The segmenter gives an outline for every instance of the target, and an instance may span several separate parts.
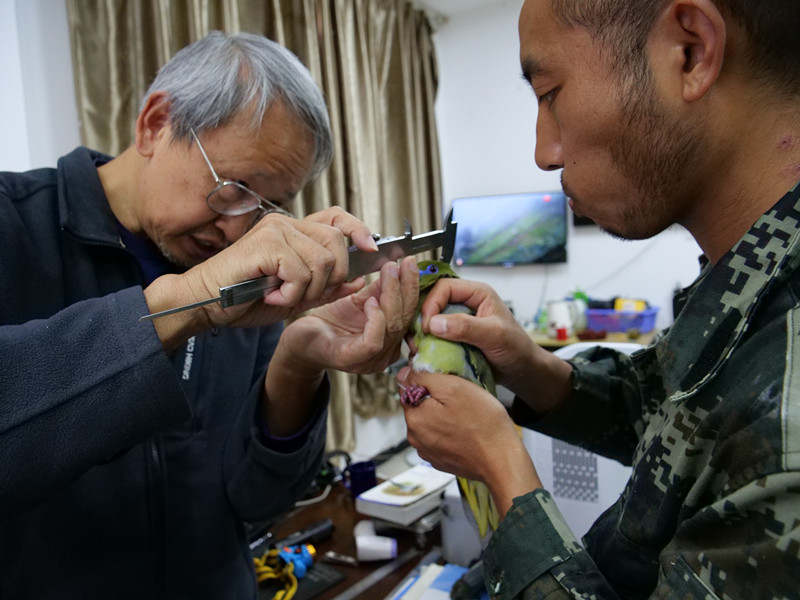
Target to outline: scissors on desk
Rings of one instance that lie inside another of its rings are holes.
[[[353,246],[348,249],[349,263],[347,282],[358,277],[379,271],[385,263],[441,247],[443,261],[450,262],[454,249],[457,223],[452,221],[452,208],[446,218],[442,229],[416,235],[412,234],[411,227],[407,224],[404,235],[377,239],[378,251],[365,251]],[[280,287],[283,282],[277,276],[271,275],[248,280],[231,285],[219,288],[219,296],[191,304],[142,316],[139,320],[149,320],[217,302],[224,308],[255,300]]]

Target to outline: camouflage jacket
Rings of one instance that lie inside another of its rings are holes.
[[[484,553],[485,580],[492,598],[596,598],[769,599],[800,598],[800,268],[800,185],[772,207],[716,265],[707,266],[686,293],[686,303],[671,328],[655,344],[628,357],[599,347],[573,358],[573,396],[563,409],[539,419],[517,401],[511,413],[519,423],[633,466],[632,475],[618,501],[595,522],[580,544],[569,529],[549,493],[541,489],[517,498]]]

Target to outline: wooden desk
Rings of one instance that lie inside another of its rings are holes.
[[[275,539],[281,539],[318,521],[329,518],[333,521],[334,530],[331,538],[315,545],[319,557],[329,550],[356,557],[356,550],[353,529],[356,523],[369,517],[356,513],[350,491],[337,482],[333,487],[328,497],[322,502],[298,508],[291,512],[285,520],[271,529]],[[389,561],[372,561],[363,563],[356,567],[341,565],[330,565],[345,575],[345,579],[314,599],[330,600]],[[389,594],[416,565],[420,559],[412,559],[361,594],[358,598],[369,599],[380,599]],[[398,540],[398,556],[415,545],[415,534],[405,531],[390,534]],[[441,543],[439,529],[428,535],[426,546],[422,551],[419,558],[432,547]]]
[[[595,340],[581,340],[574,336],[570,337],[565,340],[558,340],[537,332],[529,333],[530,336],[536,344],[547,349],[556,349],[571,344],[581,342],[596,342],[600,344],[604,342],[631,343],[637,343],[646,346],[652,342],[657,332],[658,331],[654,330],[631,339],[625,332],[608,332],[604,338]]]

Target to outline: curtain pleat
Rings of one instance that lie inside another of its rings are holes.
[[[231,33],[242,31],[264,35],[291,49],[309,69],[326,97],[333,132],[334,156],[333,165],[299,195],[294,211],[301,216],[338,204],[360,218],[377,233],[393,235],[402,232],[407,219],[418,232],[438,227],[442,214],[440,164],[434,112],[437,72],[431,27],[424,13],[404,0],[67,0],[77,101],[83,144],[115,156],[130,144],[141,99],[158,70],[179,49],[216,29]],[[355,444],[353,414],[367,417],[399,410],[393,378],[385,374],[357,376],[331,371],[333,393],[329,415],[329,448],[352,450]]]

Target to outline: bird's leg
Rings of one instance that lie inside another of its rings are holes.
[[[423,400],[429,396],[429,392],[424,386],[418,385],[414,385],[410,386],[401,386],[400,400],[403,405],[409,407],[417,407]]]

